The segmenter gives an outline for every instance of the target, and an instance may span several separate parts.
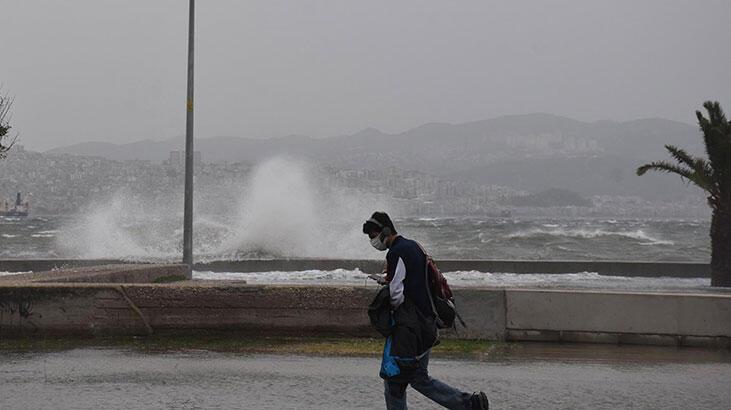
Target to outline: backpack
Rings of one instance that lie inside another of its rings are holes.
[[[432,310],[436,317],[436,323],[438,328],[443,329],[453,327],[456,329],[455,318],[459,320],[463,327],[467,327],[457,311],[454,303],[454,299],[452,291],[448,284],[447,280],[438,268],[432,257],[423,248],[419,243],[419,245],[426,258],[426,263],[425,272],[427,284],[427,289],[432,306]]]

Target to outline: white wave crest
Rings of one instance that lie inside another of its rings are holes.
[[[610,231],[602,229],[573,229],[559,228],[545,229],[535,228],[512,233],[505,236],[510,239],[523,238],[529,238],[547,236],[564,237],[586,239],[593,239],[602,237],[613,236],[624,237],[634,239],[640,241],[645,241],[644,245],[674,245],[674,241],[659,239],[651,236],[641,229],[629,231]]]

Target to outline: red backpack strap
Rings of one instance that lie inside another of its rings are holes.
[[[417,245],[422,251],[426,256],[427,254],[424,248],[419,242],[415,241],[414,241]]]
[[[427,259],[427,261],[433,261],[433,258],[427,253],[425,249],[420,243],[415,241],[417,245],[421,250]]]

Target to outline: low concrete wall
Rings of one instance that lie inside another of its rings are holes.
[[[561,273],[596,272],[602,275],[615,276],[658,277],[710,277],[710,267],[709,263],[597,261],[520,261],[498,260],[438,260],[441,271],[472,271],[522,273]],[[297,271],[315,269],[323,270],[346,269],[359,269],[365,272],[379,272],[383,270],[384,264],[383,260],[317,259],[289,259],[222,261],[213,261],[195,264],[194,269],[221,272]],[[44,271],[53,269],[125,263],[124,261],[99,259],[88,260],[76,259],[38,259],[34,260],[0,260],[0,271],[20,272],[25,271]]]
[[[175,284],[141,284],[31,283],[15,285],[0,284],[0,337],[20,336],[145,334],[169,331],[226,330],[249,331],[266,334],[340,334],[352,336],[377,336],[368,324],[367,305],[375,294],[376,288],[349,287],[259,286],[231,283],[189,281]],[[475,289],[456,289],[457,308],[467,323],[467,328],[458,327],[458,334],[447,330],[443,336],[469,339],[644,344],[728,347],[731,336],[731,294],[708,295],[612,293],[569,291]]]
[[[367,306],[377,291],[376,287],[330,286],[250,286],[240,282],[187,280],[170,284],[154,284],[161,279],[184,278],[187,272],[186,265],[105,265],[101,266],[0,277],[0,337],[61,335],[147,334],[160,331],[233,330],[278,334],[335,333],[357,336],[375,336],[368,323]],[[445,337],[498,340],[657,344],[700,346],[728,346],[731,335],[731,293],[720,291],[714,294],[644,293],[600,291],[455,288],[456,305],[468,327],[444,332]]]
[[[731,294],[716,294],[712,295],[686,294],[623,293],[615,292],[531,290],[506,290],[506,334],[508,340],[575,341],[606,343],[628,343],[693,345],[714,344],[727,345],[731,334]]]
[[[125,334],[146,334],[158,331],[227,330],[238,330],[299,335],[309,333],[340,333],[358,336],[375,336],[368,323],[366,309],[373,295],[373,289],[293,287],[231,285],[223,286],[208,286],[190,282],[186,284],[164,285],[87,285],[81,284],[33,285],[13,287],[0,287],[0,337],[26,336],[77,335],[87,336]]]
[[[88,336],[96,335],[98,329],[108,329],[120,334],[134,332],[138,321],[129,315],[121,316],[117,315],[107,316],[105,310],[97,308],[97,300],[103,298],[122,298],[114,288],[80,285],[66,286],[29,285],[18,287],[0,286],[0,338],[17,336],[42,337],[54,335],[73,336],[79,335]]]
[[[0,286],[0,337],[71,335],[90,336],[124,334],[144,334],[163,331],[226,330],[251,331],[260,333],[297,335],[323,333],[356,336],[378,336],[368,322],[367,307],[377,291],[373,288],[285,286],[252,286],[232,284],[227,285],[187,282],[183,284],[157,285],[41,284],[7,287]],[[505,336],[504,317],[504,290],[460,290],[455,294],[460,301],[460,310],[469,327],[456,334],[448,332],[444,336],[478,339],[503,340]]]
[[[457,330],[446,330],[442,332],[443,336],[450,338],[457,338],[491,340],[505,340],[506,336],[505,320],[506,316],[505,291],[501,289],[454,289],[454,294],[457,310],[468,327],[457,326]]]

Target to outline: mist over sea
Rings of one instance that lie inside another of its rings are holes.
[[[226,191],[224,196],[210,190],[196,197],[194,209],[194,253],[197,260],[303,257],[380,259],[385,256],[371,248],[366,237],[361,232],[362,223],[375,210],[385,210],[393,216],[399,233],[420,242],[437,258],[450,259],[581,260],[672,261],[708,262],[710,255],[709,222],[700,218],[677,219],[558,217],[520,215],[512,217],[407,217],[386,197],[327,187],[308,163],[286,158],[273,158],[258,165],[237,192]],[[135,261],[178,261],[182,251],[182,201],[179,197],[145,199],[121,189],[109,197],[95,198],[74,214],[61,216],[31,216],[27,218],[0,218],[0,258],[114,258]]]

